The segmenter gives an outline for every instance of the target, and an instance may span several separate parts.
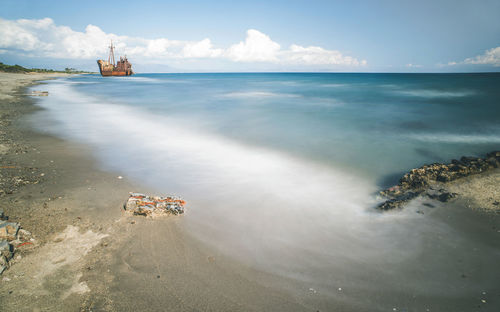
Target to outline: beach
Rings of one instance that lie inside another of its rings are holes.
[[[54,295],[62,296],[73,284],[78,285],[79,281],[75,280],[82,268],[83,255],[99,241],[100,237],[96,232],[106,224],[104,216],[96,213],[98,209],[119,198],[114,195],[114,190],[121,188],[119,183],[112,184],[116,178],[98,171],[90,171],[93,165],[91,161],[85,157],[86,151],[50,136],[38,134],[19,125],[19,119],[35,110],[33,99],[24,95],[26,91],[25,87],[36,82],[66,75],[56,74],[1,74],[2,86],[2,192],[3,209],[9,220],[20,222],[23,228],[31,232],[36,243],[18,248],[11,269],[2,275],[2,309],[7,310],[64,310],[65,302],[54,299]],[[80,237],[79,232],[89,233],[91,241],[83,239],[65,246],[53,242],[56,236],[66,229],[72,229],[70,237]],[[46,276],[56,274],[60,277],[49,282],[51,291],[46,292],[45,282]],[[102,201],[96,202],[92,193],[103,192],[107,194]],[[80,306],[80,298],[69,305],[75,307]]]
[[[123,166],[110,166],[95,154],[96,145],[83,143],[40,130],[53,127],[41,114],[47,109],[33,104],[40,98],[28,96],[27,86],[34,85],[37,90],[46,90],[47,86],[38,82],[60,76],[0,73],[0,106],[1,207],[12,222],[16,221],[33,235],[34,243],[17,248],[10,268],[0,276],[0,309],[5,311],[358,311],[466,311],[480,307],[482,311],[494,311],[500,304],[497,281],[500,274],[496,268],[500,227],[498,210],[500,169],[455,181],[447,187],[460,196],[447,204],[418,198],[401,210],[388,212],[383,218],[378,212],[352,214],[361,219],[373,219],[376,223],[358,223],[336,211],[333,216],[322,210],[315,212],[326,220],[334,217],[340,221],[307,229],[288,239],[281,237],[264,226],[255,230],[244,222],[232,224],[236,229],[224,227],[219,210],[199,212],[202,201],[186,188],[178,187],[189,195],[186,215],[153,219],[126,215],[122,208],[130,192],[157,193],[151,182],[135,178],[139,174],[122,170]],[[256,208],[249,212],[233,212],[244,221],[254,217],[287,229],[275,215]],[[297,172],[318,173],[323,167],[305,170],[296,159],[277,158]],[[297,210],[289,220],[294,223],[296,218],[308,226],[312,217]],[[262,150],[258,157],[249,158],[264,166],[268,164],[260,155],[273,159],[279,157]],[[219,145],[227,151],[244,156],[237,145]],[[345,237],[335,230],[342,223],[350,223]],[[331,246],[319,252],[311,246],[317,243]],[[241,186],[241,190],[251,184],[239,175]],[[263,192],[268,202],[273,202],[271,184],[269,194]],[[380,244],[378,252],[369,246],[377,240]],[[204,189],[188,177],[193,189]],[[200,219],[218,225],[213,227],[200,224]],[[225,164],[235,170],[241,170],[228,160]],[[60,96],[50,88],[48,98]],[[358,191],[351,198],[363,197],[363,191]],[[318,174],[318,182],[331,179]],[[341,182],[351,183],[348,176],[342,176]],[[224,98],[243,96],[232,92]],[[165,182],[167,186],[177,189],[175,183]],[[374,240],[365,240],[359,236],[372,236]],[[277,248],[274,242],[277,238],[282,245]],[[69,100],[76,95],[63,93]],[[345,192],[344,184],[339,183],[338,188]],[[191,138],[179,130],[182,138]],[[141,158],[134,159],[134,163],[141,164]],[[254,242],[257,232],[260,245]],[[112,159],[120,163],[120,156]]]
[[[264,274],[230,260],[215,251],[205,247],[178,228],[174,218],[156,221],[123,216],[122,207],[130,191],[149,191],[123,179],[118,179],[119,174],[100,171],[85,148],[51,136],[37,133],[20,125],[20,118],[34,112],[33,99],[26,96],[24,87],[42,80],[52,79],[60,75],[0,74],[2,81],[2,102],[2,207],[9,220],[18,222],[33,234],[35,244],[17,248],[10,268],[1,276],[0,285],[1,311],[114,311],[157,310],[225,310],[229,311],[264,310],[271,305],[283,310],[303,310],[304,306],[287,294],[269,286],[273,283],[286,284],[286,280]],[[9,182],[18,178],[24,181],[16,185]],[[256,297],[265,298],[255,302]],[[43,84],[38,87],[43,91]]]

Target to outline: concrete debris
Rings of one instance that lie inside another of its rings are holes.
[[[14,250],[13,246],[7,241],[5,240],[1,240],[0,243],[0,274],[9,267],[9,261],[11,260],[13,256]]]
[[[47,91],[39,91],[35,90],[33,91],[28,95],[35,96],[48,96],[49,94],[49,92]]]
[[[15,222],[1,221],[0,219],[0,275],[7,269],[10,267],[16,249],[23,246],[28,245],[33,245],[32,241],[31,233],[25,230],[21,229],[20,224]],[[22,256],[18,255],[17,259],[20,260]],[[9,219],[6,216],[5,219]]]
[[[16,239],[16,235],[18,234],[19,226],[20,228],[19,224],[14,222],[0,221],[0,239],[5,239],[12,240]]]
[[[134,215],[138,215],[155,217],[159,215],[172,214],[176,215],[184,213],[184,209],[185,201],[180,198],[181,197],[171,195],[166,197],[156,196],[149,196],[144,194],[131,192],[127,201],[124,205],[124,209]]]
[[[5,266],[9,265],[8,264],[8,260],[4,255],[0,255],[0,265]]]
[[[18,234],[19,239],[23,241],[29,240],[31,237],[32,236],[30,232],[26,230],[22,229],[19,229]]]
[[[11,254],[9,253],[11,253],[13,249],[11,244],[6,240],[1,240],[0,243],[0,254],[4,255],[5,256],[10,258]]]

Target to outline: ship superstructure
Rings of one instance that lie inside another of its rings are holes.
[[[120,60],[115,64],[114,47],[112,41],[109,47],[109,53],[107,61],[103,60],[99,60],[97,61],[101,75],[104,76],[128,76],[133,74],[132,67],[132,63],[128,62],[127,57],[120,57]]]

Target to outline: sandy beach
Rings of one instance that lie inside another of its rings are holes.
[[[26,96],[25,86],[36,85],[37,90],[45,90],[39,81],[59,77],[59,74],[0,74],[0,206],[11,221],[18,222],[33,235],[34,243],[17,248],[9,269],[0,276],[0,302],[2,311],[367,311],[373,299],[373,311],[393,309],[392,301],[404,304],[417,301],[411,293],[396,294],[383,290],[387,282],[383,277],[369,275],[355,275],[362,281],[351,289],[345,286],[353,282],[340,275],[334,288],[325,285],[321,292],[313,281],[299,280],[265,271],[246,262],[238,261],[210,245],[204,244],[189,234],[183,222],[189,215],[156,219],[128,216],[123,211],[122,206],[130,191],[150,193],[148,188],[121,177],[122,173],[103,171],[86,146],[75,144],[47,134],[33,131],[27,122],[32,114],[41,109],[33,105],[36,98]],[[471,229],[487,238],[483,240],[484,246],[494,248],[498,231],[498,185],[500,174],[497,169],[488,173],[453,182],[448,189],[463,195],[452,203],[438,204],[426,211],[422,218],[433,214],[436,219],[448,221],[450,227],[465,231]],[[425,311],[428,302],[438,301],[435,307],[447,308],[467,306],[480,299],[464,296],[429,293],[418,298],[422,303],[413,304]],[[476,283],[485,276],[470,264],[460,262],[456,264],[456,288]],[[381,289],[364,289],[363,280],[380,280]],[[400,279],[414,278],[421,271],[415,270]],[[424,243],[434,245],[435,239],[429,235]],[[415,208],[410,204],[405,211],[414,215]],[[493,305],[483,306],[481,311],[488,311]],[[462,248],[473,249],[467,241]],[[427,258],[423,257],[414,262],[425,262]],[[493,300],[498,300],[498,294],[493,294]],[[478,211],[470,208],[485,208]]]
[[[11,221],[20,222],[22,227],[33,234],[34,244],[21,247],[17,249],[11,268],[2,275],[1,293],[4,310],[61,310],[70,306],[76,311],[82,300],[69,295],[73,292],[84,294],[88,288],[79,281],[84,261],[83,256],[93,247],[100,242],[107,222],[104,214],[114,212],[119,216],[120,210],[102,209],[115,201],[113,205],[119,205],[119,195],[115,195],[116,190],[126,191],[120,187],[125,183],[108,174],[90,170],[94,165],[86,156],[86,151],[50,136],[34,133],[20,124],[20,119],[36,110],[33,104],[34,99],[24,95],[26,86],[34,84],[38,81],[67,75],[61,74],[1,74],[0,75],[2,90],[1,138],[2,150],[1,188],[2,208]],[[54,296],[62,298],[54,301]]]
[[[21,226],[33,234],[34,244],[17,248],[9,269],[0,277],[0,299],[2,311],[110,311],[165,310],[188,311],[198,310],[233,311],[265,310],[272,306],[281,311],[306,310],[304,304],[281,289],[288,288],[291,281],[260,272],[231,260],[199,243],[178,227],[178,219],[150,220],[125,216],[121,208],[130,191],[149,191],[119,177],[119,173],[101,172],[85,148],[45,134],[36,133],[26,127],[22,119],[38,109],[33,105],[34,99],[26,96],[24,87],[62,75],[56,74],[0,74],[2,90],[1,112],[1,206],[10,221],[20,222]],[[43,83],[37,89],[43,90]]]

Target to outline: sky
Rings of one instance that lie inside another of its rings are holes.
[[[109,41],[113,40],[118,55],[126,55],[137,72],[330,72],[471,72],[500,71],[500,0],[452,1],[447,0],[327,1],[269,1],[148,1],[49,1],[0,0],[0,62],[25,66],[61,69],[66,67],[97,71],[96,59],[107,59]]]

